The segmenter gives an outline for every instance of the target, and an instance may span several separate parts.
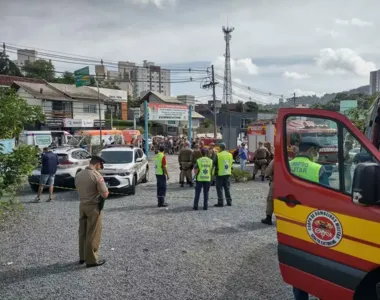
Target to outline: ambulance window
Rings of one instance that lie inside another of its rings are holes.
[[[343,142],[342,140],[343,146],[343,153],[344,175],[344,187],[345,193],[350,194],[352,189],[352,185],[353,177],[355,169],[359,163],[368,162],[374,162],[378,163],[371,153],[365,149],[365,148],[344,126],[343,131]]]
[[[337,123],[329,119],[324,118],[291,116],[286,119],[286,132],[285,136],[287,141],[285,145],[290,173],[298,178],[337,190],[340,190],[340,180],[338,162],[338,128]],[[294,151],[294,145],[297,141],[297,151]]]

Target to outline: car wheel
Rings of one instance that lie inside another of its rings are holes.
[[[133,178],[132,185],[130,189],[130,193],[131,195],[135,195],[136,191],[136,184],[137,182],[136,178],[136,174]]]
[[[32,191],[37,192],[39,187],[38,185],[34,184],[30,184],[30,189],[31,187]]]
[[[235,163],[238,164],[240,163],[240,158],[237,154],[234,159]]]
[[[147,183],[149,179],[149,169],[147,166],[146,171],[144,177],[142,181],[142,183]]]

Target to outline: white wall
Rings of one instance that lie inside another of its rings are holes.
[[[73,103],[73,117],[74,119],[93,120],[97,120],[99,119],[98,108],[98,103],[95,101],[82,100],[78,100],[78,101]],[[84,106],[89,104],[97,106],[96,107],[96,112],[92,113],[88,113],[84,111]],[[101,104],[101,112],[102,118],[104,121],[105,116],[106,106],[103,104]]]
[[[42,106],[42,101],[41,99],[37,99],[32,96],[32,95],[27,92],[22,88],[19,88],[18,92],[17,90],[17,93],[21,98],[26,100],[28,105]]]

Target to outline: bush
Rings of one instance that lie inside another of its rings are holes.
[[[129,120],[120,120],[114,119],[113,122],[112,121],[114,127],[119,127],[123,129],[134,126],[133,125],[133,121]],[[111,124],[111,120],[107,119],[106,120],[106,124],[109,125]]]
[[[23,186],[26,180],[26,175],[30,174],[35,167],[39,161],[39,151],[33,146],[28,146],[24,145],[15,149],[12,153],[6,154],[0,153],[0,199],[6,198],[11,202],[13,201],[16,194],[17,189]]]
[[[243,170],[235,168],[233,168],[232,171],[231,175],[235,182],[241,182],[249,180],[252,176],[251,175],[247,170]]]

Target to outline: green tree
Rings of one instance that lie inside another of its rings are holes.
[[[4,209],[11,209],[15,203],[15,198],[18,188],[22,187],[25,181],[26,176],[31,172],[38,162],[38,151],[34,146],[22,145],[18,145],[11,154],[2,153],[2,147],[0,147],[0,222],[3,215]],[[44,116],[41,107],[33,106],[28,105],[26,101],[22,99],[12,90],[0,88],[0,139],[6,139],[18,137],[25,125],[30,124],[31,125],[43,120]]]
[[[18,76],[23,76],[20,70],[14,62],[9,59],[8,55],[5,54],[7,53],[1,52],[0,53],[0,73],[1,75]]]
[[[244,106],[242,101],[238,101],[238,103],[236,105],[236,111],[239,112],[243,112],[244,110]]]
[[[247,108],[246,111],[249,112],[254,112],[258,111],[259,108],[256,102],[251,101],[247,101],[245,104]]]
[[[43,79],[47,81],[52,82],[55,80],[55,70],[54,66],[51,61],[41,60],[37,60],[33,62],[28,62],[23,68],[26,77],[38,78]]]
[[[75,84],[75,77],[73,73],[66,71],[62,74],[62,76],[55,79],[55,82],[65,84]]]
[[[6,89],[4,88],[0,88],[0,139],[4,139],[15,138],[23,131],[26,124],[33,125],[40,121],[44,119],[44,115],[40,106],[32,106],[28,105],[26,101],[18,96],[13,90]]]
[[[365,125],[365,121],[368,110],[366,109],[357,108],[353,108],[349,110],[348,109],[347,116],[358,129],[363,132],[364,130]]]

